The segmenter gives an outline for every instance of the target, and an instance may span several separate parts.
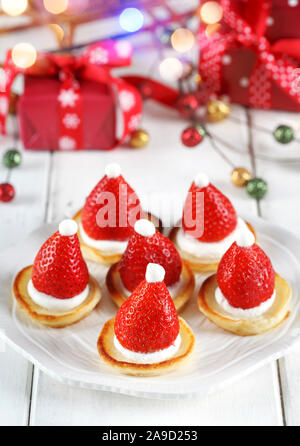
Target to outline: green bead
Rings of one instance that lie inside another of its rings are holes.
[[[279,143],[284,144],[290,143],[294,138],[294,132],[292,128],[286,125],[280,125],[274,130],[273,134],[275,138]]]
[[[6,167],[11,169],[12,168],[18,167],[21,164],[22,156],[20,152],[14,149],[13,149],[6,151],[3,156],[3,163]]]
[[[253,198],[258,199],[262,199],[265,195],[267,193],[268,187],[266,181],[260,178],[254,178],[247,182],[246,187],[248,194]]]
[[[196,124],[195,126],[203,138],[206,136],[206,132],[205,128],[201,125],[200,124]]]

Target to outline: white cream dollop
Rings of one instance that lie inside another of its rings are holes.
[[[132,362],[136,363],[145,364],[150,364],[157,363],[168,360],[176,354],[181,344],[181,337],[179,332],[177,337],[173,343],[168,347],[164,349],[155,352],[147,353],[135,352],[125,348],[121,345],[116,336],[114,336],[114,343],[115,347],[124,357]]]
[[[194,180],[195,185],[200,188],[203,188],[208,186],[210,182],[208,177],[207,174],[203,173],[204,172],[199,172],[196,176]]]
[[[253,234],[249,229],[244,221],[240,218],[238,218],[237,225],[234,231],[230,234],[224,239],[220,241],[216,242],[204,242],[200,241],[188,234],[187,235],[181,227],[178,231],[176,238],[176,242],[180,249],[200,259],[206,260],[212,262],[218,262],[224,254],[229,248],[237,239],[243,235],[244,238],[249,238],[253,239]]]
[[[84,230],[82,224],[82,223],[79,224],[80,234],[85,244],[94,248],[102,252],[102,253],[121,254],[125,251],[128,243],[128,241],[104,240],[100,240],[94,239],[88,236]]]
[[[156,230],[155,225],[150,221],[146,219],[139,219],[141,220],[137,220],[134,226],[134,228],[135,232],[145,237],[151,237],[155,234]]]
[[[147,266],[145,278],[148,283],[154,283],[161,282],[164,280],[165,274],[165,270],[161,265],[153,263],[149,263]]]
[[[237,308],[231,305],[223,294],[218,286],[215,291],[215,298],[217,302],[223,310],[230,314],[230,316],[235,318],[242,319],[249,319],[256,318],[260,316],[268,310],[273,304],[276,296],[276,292],[275,290],[270,298],[259,305],[255,307],[247,309]]]
[[[32,280],[30,280],[27,287],[28,293],[33,301],[38,305],[51,311],[58,312],[66,312],[72,310],[83,303],[87,298],[89,294],[89,285],[87,285],[85,289],[79,294],[71,298],[65,299],[60,299],[50,295],[41,292],[36,289],[33,284]]]
[[[71,219],[64,219],[59,225],[59,232],[61,236],[72,236],[76,234],[78,230],[78,226],[76,221]]]
[[[120,176],[121,172],[121,168],[119,164],[115,163],[111,163],[107,165],[106,164],[105,170],[105,174],[106,174],[108,178],[116,178]]]

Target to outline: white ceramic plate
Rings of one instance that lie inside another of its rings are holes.
[[[279,327],[263,335],[248,337],[240,337],[226,332],[218,328],[201,315],[197,307],[195,297],[188,305],[182,315],[190,324],[196,336],[196,348],[190,365],[167,375],[148,378],[141,378],[119,375],[113,372],[102,362],[97,353],[96,344],[103,323],[115,314],[116,308],[106,292],[104,282],[106,267],[89,264],[91,272],[100,282],[103,292],[103,298],[97,309],[86,319],[70,327],[62,329],[49,329],[34,323],[19,310],[11,295],[11,286],[14,275],[23,267],[32,263],[35,255],[42,243],[56,230],[56,226],[48,225],[38,230],[22,243],[11,248],[0,255],[0,333],[10,345],[52,377],[66,383],[82,387],[112,391],[137,396],[166,399],[192,396],[196,394],[206,394],[214,391],[267,362],[278,358],[300,339],[299,291],[300,287],[300,240],[295,235],[261,219],[247,217],[257,231],[259,243],[271,258],[275,268],[291,285],[293,292],[291,307],[291,316]],[[197,290],[204,277],[199,275]]]

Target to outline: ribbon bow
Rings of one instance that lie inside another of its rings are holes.
[[[283,39],[271,44],[264,36],[272,0],[251,0],[244,5],[243,18],[238,14],[234,8],[231,0],[221,0],[220,4],[223,8],[224,15],[223,17],[226,29],[222,32],[216,33],[209,42],[204,33],[200,32],[199,39],[200,47],[203,51],[200,67],[203,80],[206,90],[206,98],[213,94],[219,94],[221,90],[222,70],[222,59],[225,52],[236,42],[255,52],[258,57],[249,80],[249,106],[270,109],[272,105],[272,82],[276,83],[287,95],[300,105],[300,89],[295,87],[299,74],[297,62],[292,59],[300,60],[300,41],[296,39]]]
[[[141,117],[142,107],[142,99],[136,88],[122,79],[113,77],[110,72],[112,68],[130,65],[132,56],[132,46],[126,41],[105,41],[91,46],[82,54],[77,57],[68,55],[58,55],[41,53],[37,54],[37,60],[33,67],[26,69],[20,69],[13,63],[11,50],[8,51],[0,80],[0,133],[6,134],[5,127],[11,89],[15,77],[20,73],[33,76],[57,76],[61,83],[60,90],[57,98],[59,119],[59,150],[78,150],[83,148],[82,120],[84,119],[82,112],[82,98],[80,84],[80,79],[91,80],[115,86],[123,118],[123,130],[122,135],[111,149],[123,142],[127,135],[135,129]]]

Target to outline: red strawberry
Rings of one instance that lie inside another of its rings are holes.
[[[74,297],[83,291],[87,286],[89,279],[88,269],[81,253],[80,246],[77,234],[77,225],[75,221],[71,220],[65,220],[59,225],[59,230],[48,239],[43,245],[39,251],[35,259],[32,272],[32,281],[35,288],[39,291],[60,299],[66,299]]]
[[[119,270],[122,281],[124,285],[129,291],[133,291],[139,284],[144,279],[147,266],[149,262],[158,263],[165,269],[165,282],[167,286],[171,286],[179,280],[182,268],[182,264],[181,259],[173,243],[166,237],[155,231],[155,226],[149,220],[141,219],[135,223],[135,231],[129,240],[127,247],[120,262]]]
[[[133,232],[133,226],[136,220],[140,218],[142,212],[139,200],[133,190],[120,174],[120,167],[116,164],[111,164],[106,167],[106,174],[95,187],[87,198],[82,213],[82,222],[83,228],[89,237],[98,240],[114,240],[123,241],[128,239]]]
[[[149,264],[147,268],[146,279],[142,281],[138,287],[122,305],[116,314],[115,323],[115,334],[118,340],[123,347],[136,352],[149,353],[168,348],[176,339],[179,333],[179,322],[176,310],[173,301],[163,280],[164,274],[163,268],[159,265]],[[149,275],[153,277],[153,273],[160,275],[157,279],[153,278],[149,278]]]
[[[219,265],[217,273],[217,280],[219,288],[228,301],[233,307],[245,309],[256,307],[271,297],[274,291],[275,274],[270,260],[263,250],[256,244],[246,244],[239,246],[235,241],[224,255]]]
[[[214,186],[209,182],[208,177],[204,174],[198,174],[191,186],[184,207],[182,220],[184,231],[189,232],[193,235],[198,232],[199,236],[194,237],[203,242],[217,242],[224,239],[236,228],[237,222],[237,217],[236,212],[229,199],[225,196]],[[204,193],[204,202],[200,197],[199,192]],[[204,217],[204,227],[202,226],[203,222]],[[202,227],[204,230],[202,234]]]

